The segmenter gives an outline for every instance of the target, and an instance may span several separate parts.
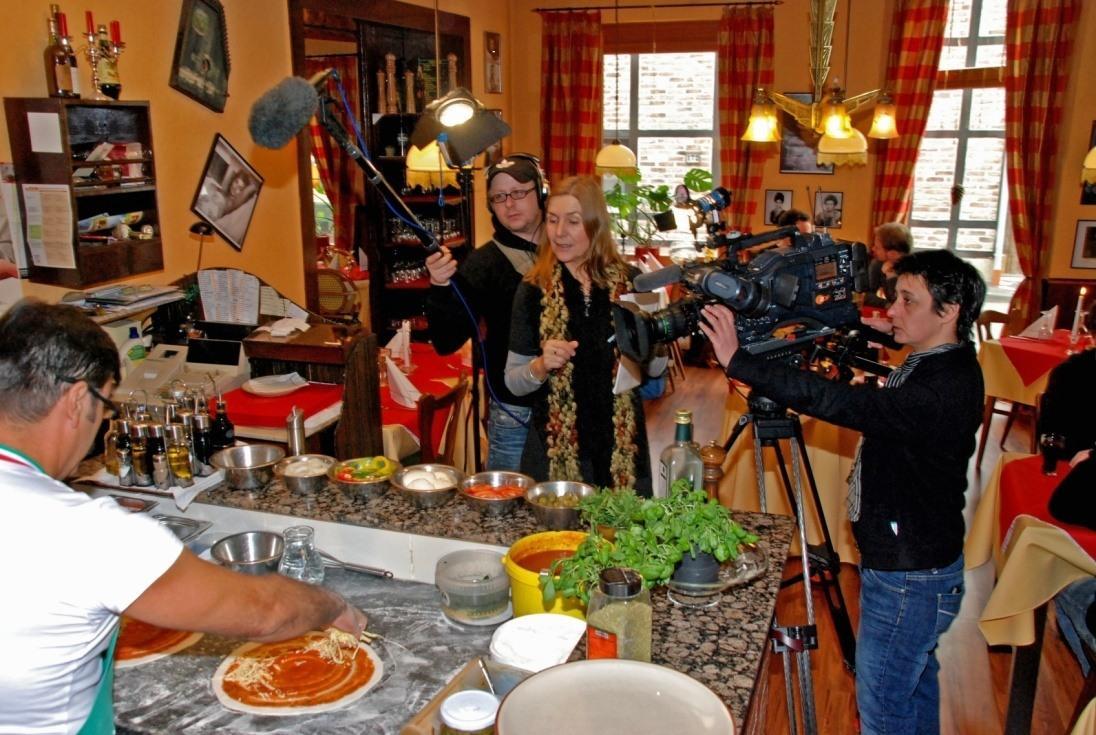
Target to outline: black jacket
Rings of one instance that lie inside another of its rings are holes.
[[[1063,458],[1070,458],[1079,451],[1096,446],[1096,381],[1096,349],[1073,355],[1052,370],[1042,401],[1039,418],[1038,434],[1051,433],[1064,435],[1066,442]]]
[[[499,400],[505,403],[526,406],[531,405],[531,396],[515,396],[506,389],[504,378],[514,295],[522,277],[499,248],[497,242],[535,254],[536,244],[524,240],[504,229],[495,231],[494,240],[470,253],[460,266],[453,279],[478,319],[482,319],[486,326],[485,344],[487,355],[486,375]],[[450,286],[430,286],[426,304],[430,338],[437,352],[444,355],[453,353],[473,336],[472,324],[464,307]]]
[[[799,412],[862,432],[864,441],[861,457],[861,518],[852,525],[864,567],[882,570],[912,570],[936,568],[953,563],[962,552],[964,533],[963,507],[968,463],[975,448],[975,435],[980,423],[984,393],[982,375],[970,342],[956,349],[925,357],[898,388],[882,388],[831,382],[819,376],[737,351],[726,373],[752,386],[755,391]]]

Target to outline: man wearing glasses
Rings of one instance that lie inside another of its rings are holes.
[[[530,396],[516,396],[507,389],[504,381],[513,299],[519,283],[534,261],[541,231],[548,188],[537,157],[515,152],[487,169],[487,197],[494,227],[493,240],[468,254],[459,265],[447,248],[425,260],[432,281],[426,309],[431,340],[439,354],[451,354],[476,334],[480,319],[487,325],[484,340],[485,368],[489,397],[487,469],[492,470],[519,470],[531,409]]]
[[[5,558],[5,601],[0,612],[0,732],[112,732],[113,647],[120,613],[157,626],[273,642],[331,624],[358,636],[367,623],[363,613],[334,592],[276,575],[257,577],[236,573],[199,559],[153,519],[125,511],[110,498],[93,498],[62,484],[87,453],[102,422],[116,407],[109,398],[119,378],[119,358],[110,336],[74,307],[23,299],[0,319],[0,514],[6,526],[0,537],[0,558]]]

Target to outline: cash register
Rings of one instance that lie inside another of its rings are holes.
[[[186,345],[161,344],[154,347],[146,358],[135,366],[119,384],[116,394],[124,399],[134,391],[146,391],[150,401],[157,401],[167,396],[171,386],[176,381],[181,381],[190,390],[203,389],[208,393],[212,390],[220,394],[240,386],[250,378],[249,363],[241,342],[234,340],[191,338]]]

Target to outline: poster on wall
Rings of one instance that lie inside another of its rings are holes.
[[[230,68],[227,30],[224,11],[219,0],[183,0],[182,9],[169,82],[170,86],[217,112],[223,112],[228,94],[227,84]]]
[[[216,134],[191,209],[206,221],[231,245],[237,250],[242,250],[244,241],[264,179],[222,135]]]

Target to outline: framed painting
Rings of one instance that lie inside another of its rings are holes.
[[[230,68],[229,54],[224,10],[219,0],[183,0],[182,9],[169,82],[170,86],[217,112],[223,112],[228,95],[227,84]]]
[[[1080,220],[1077,224],[1074,247],[1071,264],[1075,268],[1096,269],[1096,220]]]
[[[217,133],[209,153],[192,205],[191,210],[212,226],[216,232],[238,251],[242,248],[264,179],[223,136]]]
[[[781,112],[781,116],[780,173],[825,174],[833,174],[834,170],[833,164],[818,165],[816,151],[800,135],[801,131],[796,121],[791,115]],[[789,98],[806,103],[810,103],[813,97],[808,93],[784,93]]]
[[[790,190],[774,190],[770,189],[765,191],[765,223],[768,225],[776,225],[779,218],[783,213],[792,208],[792,202],[793,192]]]
[[[496,32],[484,31],[485,81],[485,88],[487,93],[502,93],[501,35]]]
[[[842,225],[843,213],[843,192],[818,191],[815,195],[813,222],[815,226],[831,229],[840,229]]]

